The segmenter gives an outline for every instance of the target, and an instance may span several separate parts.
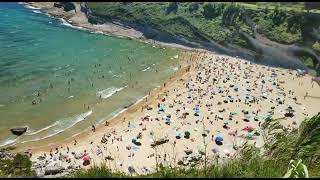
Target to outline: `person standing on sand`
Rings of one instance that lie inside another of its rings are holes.
[[[308,93],[307,91],[304,97],[305,100],[308,95]]]

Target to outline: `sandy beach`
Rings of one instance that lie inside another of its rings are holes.
[[[219,155],[220,159],[227,159],[232,157],[245,142],[251,143],[260,148],[264,143],[260,126],[267,119],[275,119],[282,118],[280,122],[287,127],[292,128],[298,127],[305,118],[310,118],[319,112],[320,98],[320,86],[311,81],[312,77],[308,74],[301,76],[294,70],[266,66],[253,63],[244,59],[222,55],[215,54],[211,52],[197,50],[193,52],[190,60],[188,55],[183,57],[184,62],[174,76],[157,89],[140,101],[112,119],[106,119],[104,123],[90,130],[68,139],[38,148],[31,148],[27,150],[32,155],[33,167],[41,177],[49,166],[59,169],[68,169],[89,168],[95,165],[105,164],[112,169],[128,173],[133,170],[139,174],[151,173],[155,170],[156,164],[160,164],[186,167],[204,159],[205,153],[210,161],[214,155]],[[86,21],[84,16],[60,14],[64,17],[68,17],[72,24],[114,35],[130,37],[141,39],[142,35],[133,30],[106,24],[94,26]],[[83,157],[90,156],[90,164],[84,164]],[[47,12],[57,15],[60,10],[52,9]],[[50,6],[46,5],[33,4],[41,7]]]
[[[86,168],[103,163],[112,169],[127,172],[129,167],[133,167],[137,173],[148,173],[154,171],[157,163],[176,165],[180,164],[189,165],[192,160],[187,159],[186,154],[190,154],[196,159],[201,160],[205,141],[208,159],[218,153],[221,159],[231,157],[244,142],[254,143],[258,148],[264,144],[261,134],[260,124],[269,118],[282,118],[281,123],[290,128],[298,127],[305,118],[311,117],[319,112],[317,107],[320,103],[319,92],[320,88],[316,83],[312,83],[310,75],[297,76],[297,71],[263,66],[241,59],[209,53],[200,52],[192,56],[192,60],[187,63],[191,66],[184,66],[177,72],[176,76],[164,84],[159,90],[154,92],[142,101],[110,121],[108,125],[103,125],[96,127],[95,132],[89,131],[81,134],[63,143],[57,143],[53,146],[29,150],[32,154],[32,159],[39,174],[44,173],[44,168],[57,163],[66,169]],[[82,157],[86,154],[91,158],[90,165],[83,165]],[[215,141],[217,137],[224,140]],[[152,147],[153,142],[158,145]]]

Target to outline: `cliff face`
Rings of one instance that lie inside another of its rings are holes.
[[[303,21],[294,21],[298,27],[301,27],[302,43],[298,45],[283,44],[267,38],[264,34],[260,34],[256,32],[257,24],[255,17],[257,12],[249,11],[245,13],[244,21],[254,33],[249,30],[244,31],[248,35],[238,33],[244,29],[239,28],[234,32],[230,34],[230,29],[227,38],[230,39],[240,39],[244,42],[240,44],[233,41],[215,41],[213,37],[205,31],[209,27],[204,29],[196,23],[192,21],[186,16],[174,16],[170,18],[160,18],[160,21],[153,22],[153,18],[147,17],[148,13],[140,18],[131,19],[120,13],[113,9],[108,9],[116,12],[116,16],[112,13],[100,14],[94,9],[90,9],[88,3],[60,2],[54,5],[54,9],[61,11],[63,15],[67,17],[66,19],[70,20],[79,26],[83,26],[90,29],[102,31],[113,34],[117,36],[123,36],[142,39],[146,38],[151,40],[155,40],[160,42],[181,45],[192,48],[200,48],[208,50],[233,56],[238,56],[245,58],[262,62],[269,62],[273,59],[278,59],[282,61],[289,58],[294,59],[295,65],[290,68],[302,68],[302,57],[308,57],[312,59],[314,64],[319,64],[319,58],[317,53],[310,48],[319,38],[320,21],[316,21],[320,18],[318,14],[307,13],[303,14]],[[101,25],[106,27],[100,30],[94,25]],[[262,44],[265,48],[257,48],[256,43]],[[174,31],[183,28],[183,31]],[[287,63],[280,63],[286,66]],[[219,23],[215,26],[221,26]],[[129,29],[131,33],[127,33]],[[131,35],[134,31],[135,35]],[[65,15],[70,14],[70,17]],[[154,14],[149,15],[154,17]],[[102,2],[99,6],[104,4]],[[234,37],[239,36],[240,38]]]
[[[60,8],[64,8],[64,11],[69,12],[67,11],[75,10],[75,5],[71,2],[55,2],[54,5],[54,7]]]

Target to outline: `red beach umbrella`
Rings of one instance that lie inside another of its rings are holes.
[[[83,161],[90,161],[90,157],[87,155],[86,154],[83,158]]]

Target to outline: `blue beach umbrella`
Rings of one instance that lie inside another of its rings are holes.
[[[224,140],[222,136],[217,136],[215,140],[215,141],[222,142]]]
[[[200,109],[197,107],[195,110],[196,113],[200,113]]]

